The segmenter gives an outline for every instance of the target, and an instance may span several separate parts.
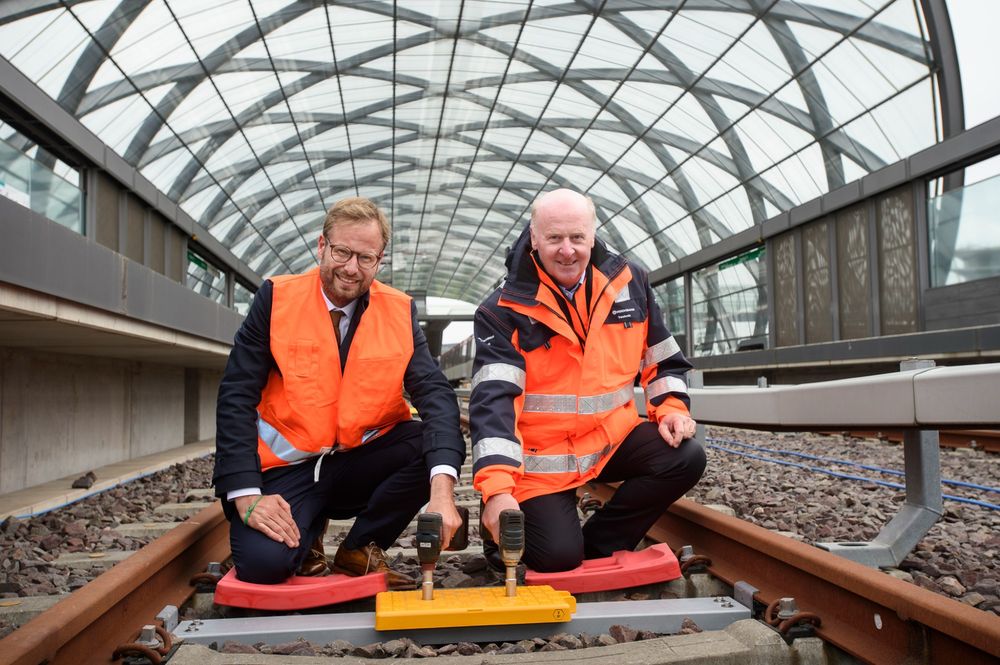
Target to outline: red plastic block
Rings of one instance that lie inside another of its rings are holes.
[[[617,551],[612,556],[599,559],[585,560],[578,568],[558,573],[541,573],[527,569],[524,582],[529,585],[549,585],[556,589],[567,591],[574,594],[619,589],[668,581],[681,577],[679,563],[667,544],[657,544],[641,551]]]
[[[214,599],[215,604],[254,609],[273,610],[293,610],[317,607],[373,596],[387,589],[385,573],[373,573],[358,577],[336,574],[320,577],[293,576],[281,584],[272,585],[254,584],[241,581],[236,578],[235,568],[231,568],[217,584]]]

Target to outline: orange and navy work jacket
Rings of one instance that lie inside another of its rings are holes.
[[[689,403],[684,375],[691,367],[663,322],[644,271],[596,241],[584,281],[569,301],[531,251],[529,235],[526,229],[507,258],[508,274],[504,284],[480,305],[474,318],[475,354],[470,402],[474,484],[486,500],[498,493],[511,493],[518,502],[579,486],[598,476],[625,437],[642,421],[634,404],[634,381],[638,374],[645,392],[648,417],[654,422],[671,412],[688,413]]]

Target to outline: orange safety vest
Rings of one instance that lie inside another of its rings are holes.
[[[638,322],[628,327],[604,324],[616,301],[632,280],[631,270],[627,266],[610,280],[598,270],[592,270],[592,290],[596,297],[591,314],[586,312],[582,285],[576,292],[577,307],[570,322],[557,313],[561,310],[551,289],[558,288],[542,270],[538,270],[541,283],[535,297],[538,304],[530,306],[501,298],[499,304],[531,318],[558,333],[549,340],[549,346],[521,352],[525,362],[524,392],[514,400],[518,429],[523,441],[523,476],[517,479],[512,495],[518,502],[579,486],[597,476],[623,440],[641,420],[634,403],[634,380],[642,360],[647,331],[647,321]]]
[[[402,394],[403,377],[414,350],[410,296],[376,281],[372,282],[368,306],[358,324],[343,372],[329,312],[321,294],[318,268],[304,274],[274,277],[270,332],[270,349],[277,367],[270,374],[258,407],[258,451],[262,470],[301,462],[336,449],[348,449],[369,443],[388,432],[395,424],[410,419],[410,412]]]

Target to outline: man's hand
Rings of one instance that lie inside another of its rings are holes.
[[[502,511],[507,509],[520,510],[519,503],[508,493],[494,495],[486,502],[481,518],[482,522],[486,527],[493,538],[494,542],[499,544],[499,516]]]
[[[300,532],[293,518],[289,504],[278,494],[272,495],[249,495],[236,498],[233,503],[242,521],[250,506],[257,501],[247,523],[250,527],[260,531],[275,541],[282,542],[290,548],[297,548],[299,544]]]
[[[659,421],[658,430],[660,435],[668,445],[675,448],[679,446],[683,439],[694,437],[696,430],[696,422],[689,416],[678,413],[672,413],[665,416]]]
[[[430,499],[425,512],[441,514],[442,520],[442,533],[441,550],[445,550],[456,532],[462,526],[462,520],[455,506],[453,488],[456,480],[446,473],[437,473],[431,479]]]

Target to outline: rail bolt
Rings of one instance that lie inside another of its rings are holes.
[[[154,649],[155,649],[161,646],[161,640],[160,640],[154,625],[147,624],[143,626],[139,635],[135,643]]]
[[[795,599],[791,597],[780,598],[778,609],[777,618],[781,621],[791,618],[799,612]]]

